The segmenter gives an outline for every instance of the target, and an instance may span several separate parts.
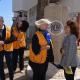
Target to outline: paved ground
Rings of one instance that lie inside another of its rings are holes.
[[[55,68],[52,64],[49,64],[48,70],[46,76],[46,80],[66,80],[64,79],[64,75],[63,72],[64,74],[63,70],[59,70]],[[31,69],[29,65],[28,67],[26,66],[27,62],[25,62],[25,73],[20,73],[19,71],[19,67],[17,70],[14,76],[14,80],[32,80],[32,74],[33,74]],[[78,68],[76,69],[75,80],[80,80],[80,68]],[[8,71],[9,70],[5,69],[6,77],[7,79],[5,80],[9,80],[8,77]],[[78,57],[78,64],[80,67],[80,58],[79,60],[80,56],[79,54]],[[28,53],[27,51],[26,53]],[[27,68],[27,72],[26,70]],[[25,55],[26,55],[26,54],[25,53]]]
[[[46,76],[46,80],[65,80],[64,75],[64,71],[63,70],[59,70],[55,68],[52,64],[49,64],[49,66]],[[78,68],[76,69],[75,80],[80,80],[80,69]],[[28,65],[28,70],[29,68],[28,73],[29,77],[28,75],[29,79],[27,80],[32,80],[32,71],[29,71],[30,70],[31,70],[29,66]]]
[[[49,66],[46,76],[46,80],[65,80],[64,77],[63,70],[59,70],[55,68],[52,64],[49,64]],[[14,80],[32,80],[32,74],[33,74],[31,69],[28,65],[27,70],[28,71],[24,73],[20,73],[18,68],[14,76]],[[80,80],[80,69],[78,68],[76,69],[75,80]],[[5,69],[6,75],[8,71],[6,70],[8,69]],[[6,76],[7,78],[6,80],[10,80],[8,78],[8,75]]]

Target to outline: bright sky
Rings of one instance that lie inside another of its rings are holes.
[[[12,19],[13,15],[12,10],[12,0],[0,0],[0,16],[3,16],[4,18],[5,24],[8,25],[12,25]]]

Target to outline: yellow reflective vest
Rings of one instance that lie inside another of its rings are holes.
[[[45,63],[47,56],[47,49],[46,48],[41,50],[38,55],[35,55],[35,54],[32,49],[32,44],[30,44],[30,54],[29,57],[31,62],[32,60],[32,62],[40,64]],[[39,31],[37,31],[36,34],[38,37],[40,46],[42,47],[47,45],[47,42],[45,38],[41,32]],[[34,44],[34,46],[35,46],[35,45]]]
[[[25,42],[26,37],[26,33],[24,32],[19,32],[18,36],[18,40],[19,48],[23,48],[26,47],[26,40]]]
[[[11,29],[13,30],[13,34],[17,39],[18,35],[18,31],[16,27],[15,26]],[[19,49],[18,41],[17,40],[13,42],[13,49]]]
[[[26,47],[26,40],[25,42],[26,37],[26,33],[24,32],[23,32],[19,31],[21,32],[17,31],[17,30],[14,26],[13,30],[13,34],[15,34],[15,36],[17,39],[17,40],[13,42],[13,47],[14,49],[18,49],[21,48]]]
[[[7,51],[9,51],[7,52],[12,51],[13,51],[13,43],[9,43],[9,44],[0,45],[0,51],[4,51],[2,50]],[[6,27],[6,35],[5,40],[8,40],[11,36],[11,27]]]

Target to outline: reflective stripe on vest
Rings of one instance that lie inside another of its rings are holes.
[[[7,51],[13,51],[13,43],[8,43],[10,44],[4,44],[4,50]],[[6,40],[10,38],[11,36],[11,27],[6,27],[6,39],[5,37]]]
[[[38,55],[34,55],[36,54],[32,51],[32,44],[30,44],[30,53],[29,57],[32,62],[41,64],[44,63],[45,63],[47,55],[47,49],[45,49],[41,50],[39,54]],[[47,42],[43,35],[40,31],[37,31],[36,33],[38,37],[40,46],[43,47],[41,46],[47,45]],[[34,46],[35,46],[35,45],[34,44]]]

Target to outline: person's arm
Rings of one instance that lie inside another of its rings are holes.
[[[32,39],[32,49],[33,51],[36,55],[39,54],[41,47],[39,44],[39,40],[36,34],[35,34]]]
[[[11,43],[16,40],[16,38],[12,33],[11,36],[9,39],[5,40],[4,39],[4,44],[8,44]]]
[[[62,44],[60,50],[61,55],[64,55],[64,46],[66,38],[65,36],[62,42]]]

